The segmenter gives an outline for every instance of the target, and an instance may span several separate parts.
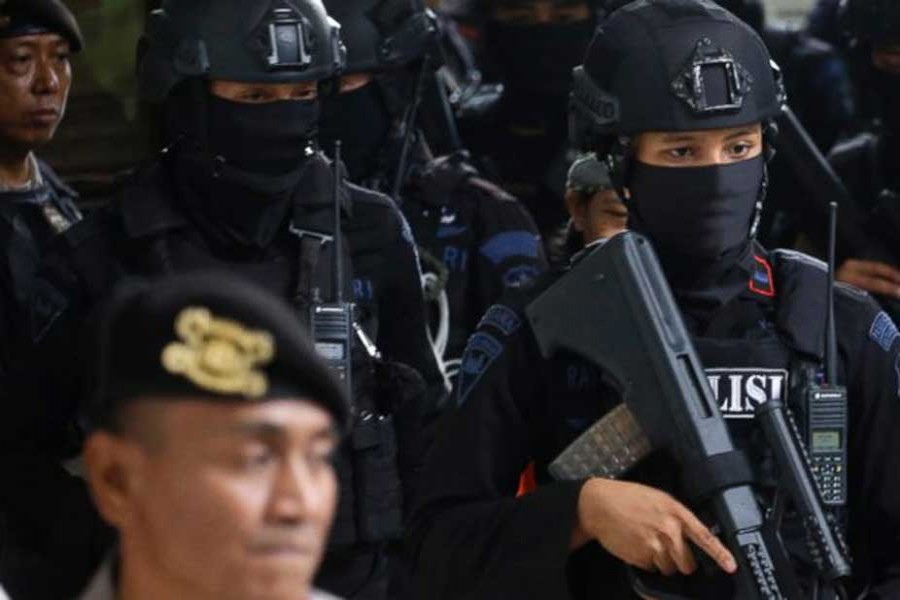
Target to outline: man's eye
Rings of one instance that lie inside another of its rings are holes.
[[[266,449],[260,449],[258,450],[251,450],[242,455],[241,460],[242,467],[249,469],[261,468],[267,466],[273,462],[274,458],[274,454],[270,451]]]
[[[678,159],[688,158],[688,157],[692,156],[692,150],[687,147],[682,147],[678,148],[671,149],[667,151],[670,157]]]
[[[259,103],[267,101],[268,97],[264,94],[260,92],[248,92],[241,95],[241,100],[246,102]]]
[[[750,152],[752,148],[752,144],[746,142],[742,142],[734,145],[731,149],[731,154],[737,156],[741,156],[745,155]]]

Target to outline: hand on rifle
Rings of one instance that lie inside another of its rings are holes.
[[[634,483],[602,479],[590,479],[581,490],[578,507],[578,521],[573,535],[572,548],[577,548],[591,540],[596,540],[609,552],[626,563],[648,571],[657,571],[665,575],[690,574],[696,570],[697,564],[689,545],[689,540],[706,553],[726,572],[733,573],[737,568],[734,557],[716,536],[688,509],[669,495],[654,488]]]

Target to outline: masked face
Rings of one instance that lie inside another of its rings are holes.
[[[749,245],[753,224],[763,197],[765,172],[761,125],[747,127],[691,132],[656,132],[642,134],[635,139],[635,162],[628,179],[630,227],[648,236],[654,243],[669,274],[696,272],[705,268],[720,271],[729,267],[726,263]]]
[[[635,164],[630,180],[631,227],[651,238],[661,254],[673,253],[708,263],[716,261],[726,254],[747,244],[760,199],[764,173],[763,157],[758,157],[733,164],[680,168],[649,165],[639,162]]]
[[[305,166],[317,128],[319,110],[315,84],[274,85],[215,82],[200,102],[189,87],[181,90],[170,99],[170,137],[187,140],[176,154],[176,173],[183,202],[200,227],[222,243],[261,247],[271,243],[287,216],[296,186]]]
[[[594,29],[593,19],[575,22],[523,23],[498,22],[491,24],[488,34],[492,56],[497,65],[504,83],[514,90],[532,91],[550,94],[566,94],[571,84],[571,70],[582,61]]]
[[[352,181],[359,182],[371,178],[375,175],[379,165],[379,161],[393,128],[393,119],[378,85],[370,79],[361,86],[343,91],[338,95],[324,102],[319,137],[320,143],[327,152],[332,149],[336,140],[342,140],[342,158]]]

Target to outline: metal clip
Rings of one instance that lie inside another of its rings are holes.
[[[302,229],[291,223],[289,226],[289,233],[301,240],[307,237],[318,239],[321,245],[323,246],[334,241],[334,236],[310,230]]]
[[[268,34],[271,52],[267,58],[267,63],[271,69],[303,69],[312,64],[313,58],[309,50],[306,29],[308,25],[300,15],[290,8],[278,8],[273,11],[273,19],[268,25]]]

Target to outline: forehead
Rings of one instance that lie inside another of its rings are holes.
[[[11,49],[24,46],[31,47],[55,47],[63,45],[69,47],[69,42],[63,37],[54,33],[45,33],[22,36],[0,38],[0,49]]]
[[[156,422],[167,439],[182,444],[194,445],[248,437],[273,436],[289,440],[300,441],[332,431],[333,421],[329,413],[317,404],[306,399],[296,398],[258,402],[225,402],[199,398],[173,399],[143,399],[135,403],[134,409],[129,416],[137,426],[150,421]]]
[[[677,132],[647,132],[640,135],[639,138],[646,142],[657,142],[661,143],[683,141],[706,142],[713,142],[727,139],[731,137],[748,134],[757,134],[761,133],[761,123],[755,123],[744,126],[706,130],[700,130]]]

